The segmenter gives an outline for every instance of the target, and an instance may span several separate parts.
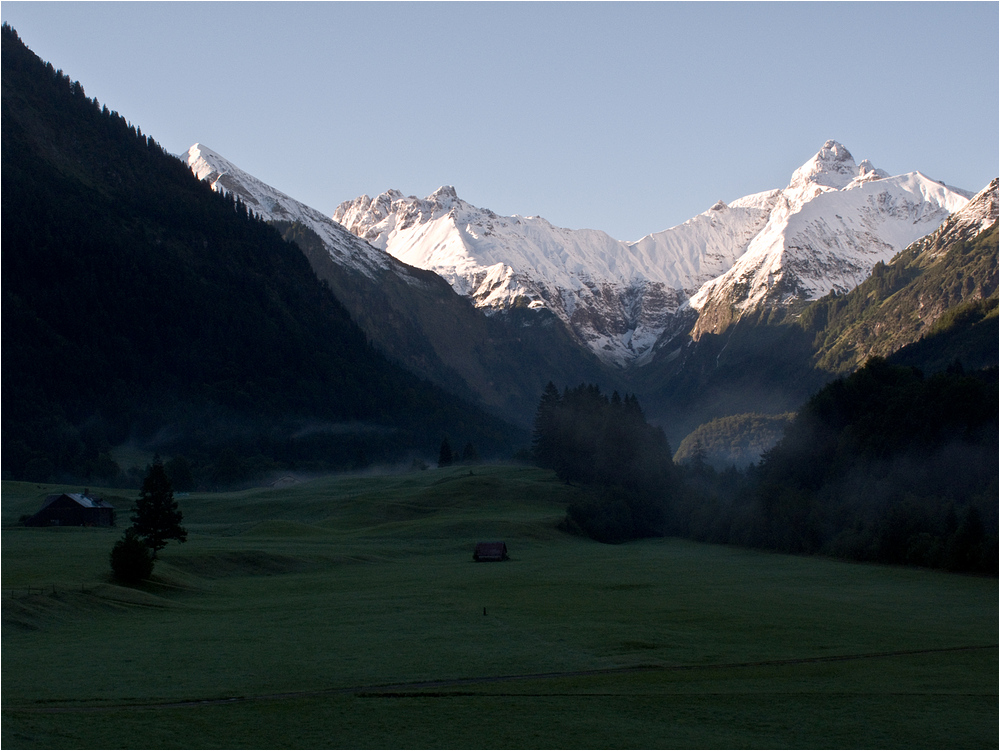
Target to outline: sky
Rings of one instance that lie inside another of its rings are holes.
[[[954,186],[977,192],[999,173],[1000,6],[997,2],[755,3],[694,2],[481,3],[365,2],[4,2],[0,15],[33,51],[176,155],[200,142],[275,188],[329,215],[340,202],[393,189],[423,197],[448,184],[467,202],[503,215],[540,215],[559,227],[600,229],[625,242],[681,223],[721,201],[787,185],[793,171],[832,139],[891,174],[918,171]]]

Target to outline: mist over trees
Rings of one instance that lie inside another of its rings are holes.
[[[636,396],[628,394],[623,398],[615,391],[609,398],[595,384],[582,384],[561,394],[550,381],[542,395],[534,425],[532,451],[540,466],[553,469],[562,481],[590,486],[594,497],[568,507],[566,526],[604,542],[617,542],[665,534],[670,513],[669,508],[676,481],[669,444],[662,430],[648,424]]]
[[[550,383],[540,399],[533,437],[533,454],[538,465],[553,469],[562,480],[587,486],[588,499],[568,507],[564,527],[605,543],[666,534],[799,554],[821,554],[854,560],[944,568],[954,571],[997,573],[998,424],[998,381],[996,368],[968,373],[957,363],[947,371],[926,377],[918,370],[873,358],[861,369],[822,388],[798,411],[778,444],[747,470],[716,470],[695,450],[684,464],[674,465],[663,431],[647,424],[635,397],[607,397],[591,384],[560,392]]]
[[[855,560],[915,565],[994,574],[997,569],[998,427],[997,368],[967,374],[960,365],[926,378],[918,369],[893,365],[874,357],[863,368],[820,389],[801,409],[778,444],[745,473],[715,471],[709,467],[686,468],[687,490],[675,516],[676,533],[699,540],[773,549],[791,553],[828,555]]]
[[[706,462],[720,470],[732,465],[742,469],[759,461],[763,452],[772,447],[780,438],[785,428],[795,415],[791,413],[772,415],[749,413],[713,419],[701,425],[682,440],[674,456],[674,461],[685,465],[700,455],[700,461]]]

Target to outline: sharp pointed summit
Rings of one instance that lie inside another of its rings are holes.
[[[690,299],[689,306],[699,313],[692,334],[719,333],[742,315],[765,305],[782,307],[797,301],[813,300],[832,291],[847,292],[862,282],[877,262],[885,262],[913,242],[935,230],[948,216],[964,207],[972,194],[942,184],[916,172],[891,177],[865,159],[859,166],[845,147],[832,139],[794,173],[787,187],[780,191],[766,223],[727,272],[705,283]]]
[[[793,173],[789,186],[790,188],[813,184],[824,187],[839,189],[846,187],[858,174],[858,168],[852,155],[846,147],[834,140],[828,140],[816,154]]]
[[[450,200],[458,199],[457,191],[452,185],[445,185],[440,187],[429,196],[427,200],[435,200],[443,202]]]

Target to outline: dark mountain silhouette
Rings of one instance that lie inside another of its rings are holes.
[[[274,222],[285,238],[296,243],[308,259],[318,277],[327,283],[376,348],[409,370],[466,399],[477,402],[519,424],[529,426],[538,394],[549,379],[570,382],[583,378],[614,384],[620,375],[603,365],[589,350],[578,345],[562,322],[552,314],[517,308],[488,315],[473,306],[469,299],[457,294],[445,280],[433,272],[410,267],[392,258],[386,268],[373,269],[371,277],[336,261],[314,232],[300,223]]]
[[[340,468],[402,458],[413,452],[431,455],[445,432],[461,442],[472,441],[483,455],[509,451],[520,431],[404,371],[377,353],[298,248],[232,198],[215,194],[174,157],[119,115],[85,95],[83,87],[36,57],[7,25],[2,35],[3,467],[6,477],[43,480],[63,475],[113,480],[117,470],[108,452],[126,440],[167,455],[189,454],[196,474],[222,484],[270,467]]]

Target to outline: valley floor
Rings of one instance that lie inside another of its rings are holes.
[[[555,528],[576,491],[538,469],[476,466],[384,477],[339,477],[284,488],[178,497],[190,541],[164,549],[151,583],[137,590],[109,582],[108,553],[122,529],[28,529],[14,525],[50,488],[3,483],[3,747],[8,748],[216,747],[486,748],[501,747],[992,747],[998,745],[997,589],[995,579],[786,556],[665,539],[610,546],[566,535]],[[474,564],[472,548],[480,540],[505,540],[512,560],[497,564]],[[119,518],[127,518],[125,497],[119,500]]]

